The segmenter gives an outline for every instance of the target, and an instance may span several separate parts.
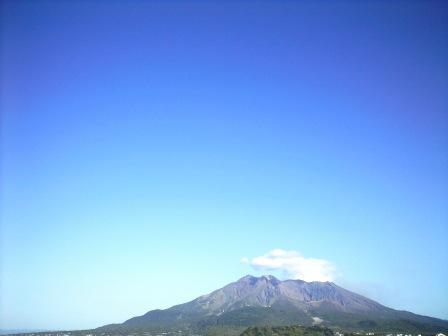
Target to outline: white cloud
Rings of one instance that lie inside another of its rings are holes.
[[[240,261],[243,263],[248,263],[254,268],[259,270],[276,271],[283,271],[289,278],[300,279],[306,281],[333,281],[336,269],[332,263],[326,260],[320,259],[302,257],[297,251],[289,251],[281,249],[274,249],[266,254],[252,259],[252,261],[245,257]]]

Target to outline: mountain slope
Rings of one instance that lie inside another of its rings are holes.
[[[183,328],[203,330],[218,326],[231,326],[238,327],[268,325],[284,325],[301,324],[307,326],[318,324],[323,326],[351,330],[420,331],[448,331],[448,321],[413,314],[409,312],[393,310],[365,297],[349,291],[330,282],[307,282],[300,280],[291,280],[281,281],[272,276],[255,277],[251,276],[246,276],[241,279],[211,293],[184,304],[177,305],[165,310],[153,310],[141,316],[132,318],[121,324],[105,326],[100,329],[148,329],[167,330],[173,328]]]

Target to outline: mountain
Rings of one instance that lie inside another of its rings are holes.
[[[417,332],[422,333],[448,331],[448,321],[414,314],[409,312],[391,309],[365,297],[342,288],[331,282],[307,282],[300,280],[289,280],[281,281],[273,276],[256,277],[248,275],[209,294],[201,296],[192,301],[163,310],[152,310],[141,316],[132,318],[121,324],[109,325],[98,328],[103,331],[136,329],[159,330],[172,330],[182,328],[193,330],[206,331],[210,334],[217,330],[225,329],[242,331],[244,327],[253,326],[271,325],[275,326],[299,324],[306,326],[318,325],[348,331],[378,331]]]

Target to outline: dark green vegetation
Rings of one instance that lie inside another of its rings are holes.
[[[245,330],[240,336],[333,336],[334,334],[331,329],[315,326],[311,327],[293,326],[281,326],[277,327],[266,326],[262,327],[251,327]]]

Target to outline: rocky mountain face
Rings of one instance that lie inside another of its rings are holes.
[[[409,312],[393,310],[365,297],[349,291],[331,282],[307,282],[300,280],[289,280],[281,281],[272,276],[253,277],[248,275],[228,285],[209,294],[199,297],[192,301],[163,310],[153,310],[141,316],[132,318],[121,324],[101,327],[103,329],[156,328],[157,330],[173,328],[183,328],[207,330],[211,327],[222,326],[290,325],[299,324],[307,326],[316,325],[339,328],[343,330],[354,330],[415,331],[415,332],[448,330],[448,321],[413,314]]]
[[[387,310],[387,308],[371,300],[342,288],[330,282],[307,282],[300,280],[291,280],[281,281],[272,276],[252,277],[254,276],[246,276],[235,282],[230,284],[207,295],[202,296],[191,302],[190,305],[211,314],[221,313],[244,307],[270,307],[277,303],[289,303],[301,309],[311,308],[317,306],[323,302],[334,304],[341,311],[354,313],[359,312],[367,312],[374,311],[379,312]]]

